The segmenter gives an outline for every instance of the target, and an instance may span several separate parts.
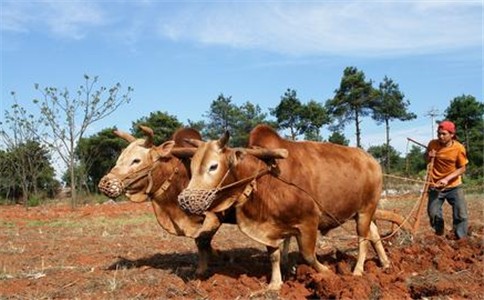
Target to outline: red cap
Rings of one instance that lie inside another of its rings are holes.
[[[455,124],[453,122],[449,121],[442,121],[438,126],[438,130],[445,130],[449,132],[450,133],[455,133]]]

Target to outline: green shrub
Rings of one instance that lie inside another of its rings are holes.
[[[33,196],[30,196],[27,202],[27,206],[32,207],[39,206],[42,202],[42,198],[36,195],[31,195]]]

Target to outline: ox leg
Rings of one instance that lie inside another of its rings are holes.
[[[213,251],[213,250],[211,246],[211,242],[213,237],[213,233],[212,235],[208,234],[197,237],[195,240],[196,245],[198,250],[198,265],[196,271],[196,275],[199,276],[205,274],[208,268],[208,261]]]
[[[221,225],[221,223],[216,214],[209,212],[204,213],[205,217],[205,218],[202,225],[200,229],[192,235],[192,237],[197,238],[197,237],[205,235],[210,234],[213,236],[218,229]]]
[[[283,265],[288,264],[288,255],[290,244],[291,239],[292,238],[288,237],[284,239],[282,247],[282,255],[281,260]]]
[[[380,262],[383,268],[388,268],[390,265],[390,263],[383,246],[376,224],[372,221],[370,225],[370,236],[372,245],[375,251],[378,255]]]
[[[301,253],[305,261],[317,271],[321,273],[326,271],[329,269],[317,260],[315,249],[316,249],[317,230],[307,230],[305,231],[301,231],[301,234],[296,236],[300,253]]]
[[[217,216],[213,213],[207,212],[202,226],[195,235],[195,240],[197,247],[199,255],[199,259],[198,266],[196,271],[196,275],[203,275],[207,271],[208,267],[208,261],[210,256],[217,255],[216,251],[212,249],[211,242],[213,237],[217,231],[221,224]]]
[[[272,272],[270,284],[269,283],[268,289],[273,290],[278,290],[281,288],[282,284],[282,278],[280,266],[281,256],[281,251],[279,247],[276,248],[274,247],[267,246],[267,250],[270,258],[272,268]]]
[[[359,248],[357,262],[353,272],[353,275],[360,276],[363,274],[364,270],[364,263],[366,259],[366,256],[368,248],[368,238],[366,237],[362,237],[358,237]]]
[[[357,222],[358,244],[359,246],[357,262],[353,272],[353,275],[361,276],[364,271],[364,265],[366,258],[370,236],[370,229],[371,217],[367,214],[358,214],[356,221]]]

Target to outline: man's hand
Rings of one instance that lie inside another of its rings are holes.
[[[436,183],[436,186],[442,188],[448,185],[448,180],[445,178],[444,178],[440,180]]]
[[[431,158],[436,157],[436,154],[437,152],[434,148],[432,151],[431,149],[428,153],[428,157]]]

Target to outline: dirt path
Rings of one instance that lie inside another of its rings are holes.
[[[484,299],[483,254],[484,225],[482,201],[471,201],[471,237],[465,242],[455,241],[449,233],[445,236],[435,236],[428,227],[426,219],[422,221],[422,229],[413,240],[406,234],[399,234],[383,242],[392,264],[391,270],[381,270],[372,250],[365,265],[366,273],[362,278],[350,275],[356,256],[356,239],[352,222],[319,239],[318,258],[331,269],[331,273],[319,274],[302,262],[296,250],[295,241],[291,243],[290,263],[284,270],[285,282],[280,293],[265,291],[270,273],[269,261],[264,247],[252,241],[239,232],[236,226],[224,225],[215,237],[213,244],[221,253],[211,261],[209,274],[203,278],[195,278],[194,273],[197,261],[196,250],[193,240],[169,235],[159,227],[155,220],[149,203],[138,204],[126,202],[83,206],[73,211],[67,205],[48,205],[27,209],[20,206],[0,206],[0,299],[234,299],[411,299]]]

